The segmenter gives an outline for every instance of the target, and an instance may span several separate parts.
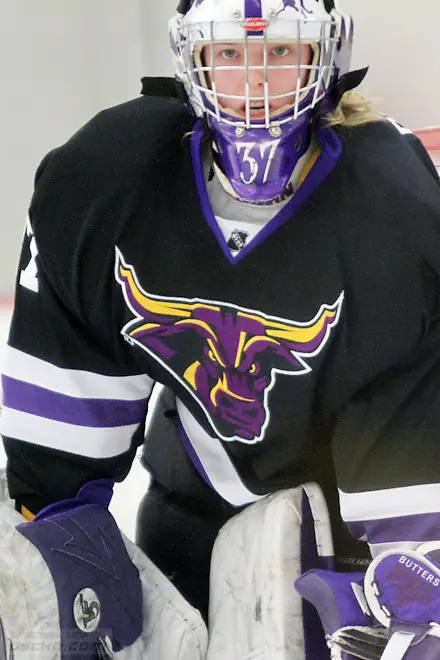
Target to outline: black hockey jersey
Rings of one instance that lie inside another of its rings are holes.
[[[9,477],[12,496],[36,506],[72,495],[86,480],[104,476],[122,480],[143,437],[148,402],[154,383],[166,384],[177,396],[179,442],[201,478],[224,499],[239,507],[269,492],[313,479],[318,465],[333,460],[338,480],[342,515],[354,533],[380,548],[389,543],[440,539],[440,191],[435,170],[417,139],[385,120],[355,128],[320,128],[321,155],[294,197],[242,251],[233,257],[211,211],[202,172],[203,129],[176,100],[142,98],[100,113],[64,145],[50,153],[39,168],[18,275],[15,308],[4,368],[1,428],[9,458]],[[164,446],[162,461],[167,473],[168,452]],[[160,456],[161,438],[155,438],[156,456]]]

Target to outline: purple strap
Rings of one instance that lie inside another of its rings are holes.
[[[330,635],[340,628],[347,626],[366,626],[370,623],[368,618],[362,611],[353,591],[352,584],[360,582],[364,578],[364,573],[342,573],[316,569],[307,572],[295,582],[296,589],[304,598],[316,607],[326,634]]]

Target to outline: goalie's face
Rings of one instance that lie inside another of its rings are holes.
[[[208,70],[208,82],[211,86],[213,78],[219,102],[223,110],[234,116],[246,117],[246,80],[248,81],[250,102],[250,120],[265,119],[265,80],[267,85],[269,112],[272,117],[285,108],[293,106],[299,78],[301,88],[305,88],[310,74],[310,69],[304,68],[312,64],[313,52],[311,45],[284,41],[264,44],[264,42],[257,41],[246,45],[242,42],[216,43],[212,47],[206,46],[203,52],[206,67],[214,67],[214,73]],[[265,47],[267,47],[267,60],[265,56]]]

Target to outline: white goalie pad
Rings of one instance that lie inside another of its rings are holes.
[[[190,606],[177,589],[173,585],[136,545],[124,537],[124,541],[129,555],[131,559],[140,572],[144,597],[144,624],[142,636],[131,648],[114,654],[115,660],[145,660],[149,658],[156,660],[205,660],[208,643],[208,635],[206,627],[198,611]]]
[[[57,593],[51,574],[46,563],[36,547],[14,528],[27,521],[10,507],[0,503],[0,646],[0,658],[19,660],[64,660],[65,656],[61,651]],[[158,660],[205,660],[207,645],[207,632],[206,627],[198,611],[192,608],[169,581],[133,543],[123,537],[130,558],[140,572],[144,604],[143,633],[132,646],[121,651],[112,653],[108,640],[104,640],[101,657],[122,660],[144,660],[149,657]],[[85,657],[90,658],[89,652]]]
[[[307,484],[300,487],[272,494],[252,505],[229,521],[221,530],[214,546],[211,565],[208,660],[304,660],[306,645],[303,600],[294,587],[294,582],[304,570],[308,570],[307,561],[320,563],[333,556],[333,548],[329,517],[326,504],[320,488],[314,484]],[[325,639],[322,631],[322,643],[325,652]],[[321,634],[320,630],[312,630],[315,636]]]

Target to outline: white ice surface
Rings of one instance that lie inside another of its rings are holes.
[[[148,489],[149,479],[147,472],[142,467],[140,463],[140,450],[135,459],[131,470],[124,482],[115,486],[115,493],[110,508],[121,529],[127,537],[134,541],[135,533],[135,525],[138,505],[140,500]],[[3,348],[7,339],[11,311],[9,306],[0,306],[0,355],[3,355]],[[6,458],[2,443],[0,443],[0,467],[4,467],[6,463]]]

